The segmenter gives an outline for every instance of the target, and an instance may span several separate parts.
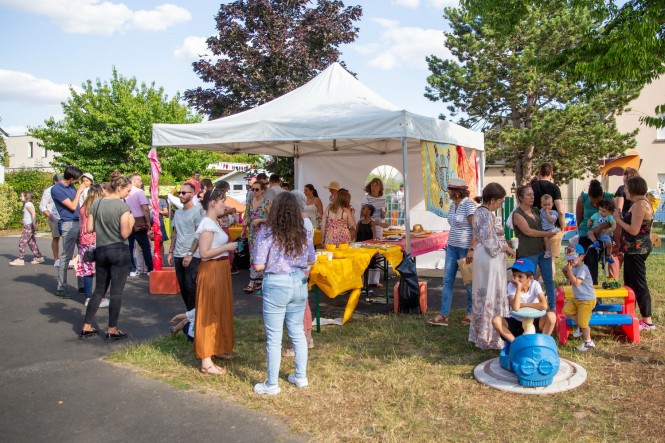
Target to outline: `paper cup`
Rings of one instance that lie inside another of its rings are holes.
[[[511,239],[511,244],[513,249],[517,250],[519,245],[519,239],[515,237]]]
[[[327,255],[329,261],[332,261],[333,259],[333,252],[326,252],[326,256]]]

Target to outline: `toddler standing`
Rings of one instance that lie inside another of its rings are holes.
[[[570,282],[572,286],[574,298],[567,300],[562,312],[578,324],[578,328],[573,335],[575,337],[582,337],[584,342],[575,349],[585,352],[596,347],[591,338],[589,322],[592,312],[596,304],[596,298],[592,280],[589,269],[583,262],[585,253],[583,246],[577,244],[566,246],[565,255],[565,259],[567,263],[563,268],[563,272]]]
[[[11,266],[24,266],[25,262],[24,261],[26,246],[27,244],[34,255],[34,259],[30,262],[33,264],[39,264],[45,261],[36,243],[35,237],[35,233],[37,229],[34,205],[32,202],[33,198],[33,193],[29,191],[21,193],[20,199],[24,203],[23,210],[23,216],[22,221],[23,225],[23,229],[19,243],[19,257],[8,264]]]

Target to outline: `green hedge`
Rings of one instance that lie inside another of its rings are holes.
[[[52,181],[53,173],[49,173],[32,169],[21,169],[6,174],[6,183],[14,191],[13,202],[9,198],[5,201],[12,210],[10,216],[5,226],[0,229],[22,229],[22,212],[23,206],[19,199],[21,192],[28,191],[33,192],[34,196],[33,202],[37,215],[37,222],[41,230],[48,230],[48,224],[45,217],[38,209],[39,203],[44,190],[52,185]],[[2,225],[0,218],[0,227]]]

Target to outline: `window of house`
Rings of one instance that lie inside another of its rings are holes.
[[[29,142],[29,149],[28,156],[29,158],[33,158],[34,154],[34,144],[33,142]]]
[[[665,141],[665,127],[661,128],[657,128],[656,131],[656,140],[661,141]]]
[[[243,185],[241,184],[233,184],[233,190],[236,191],[242,191],[243,189]]]

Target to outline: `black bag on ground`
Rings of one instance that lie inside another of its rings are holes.
[[[242,243],[242,250],[234,252],[233,267],[237,269],[250,269],[250,259],[249,246],[248,239],[239,237],[234,241]]]
[[[415,309],[418,313],[420,310],[419,304],[420,296],[420,290],[415,262],[410,254],[404,254],[403,260],[395,269],[400,273],[400,279],[398,291],[399,301],[399,312],[411,312]]]

